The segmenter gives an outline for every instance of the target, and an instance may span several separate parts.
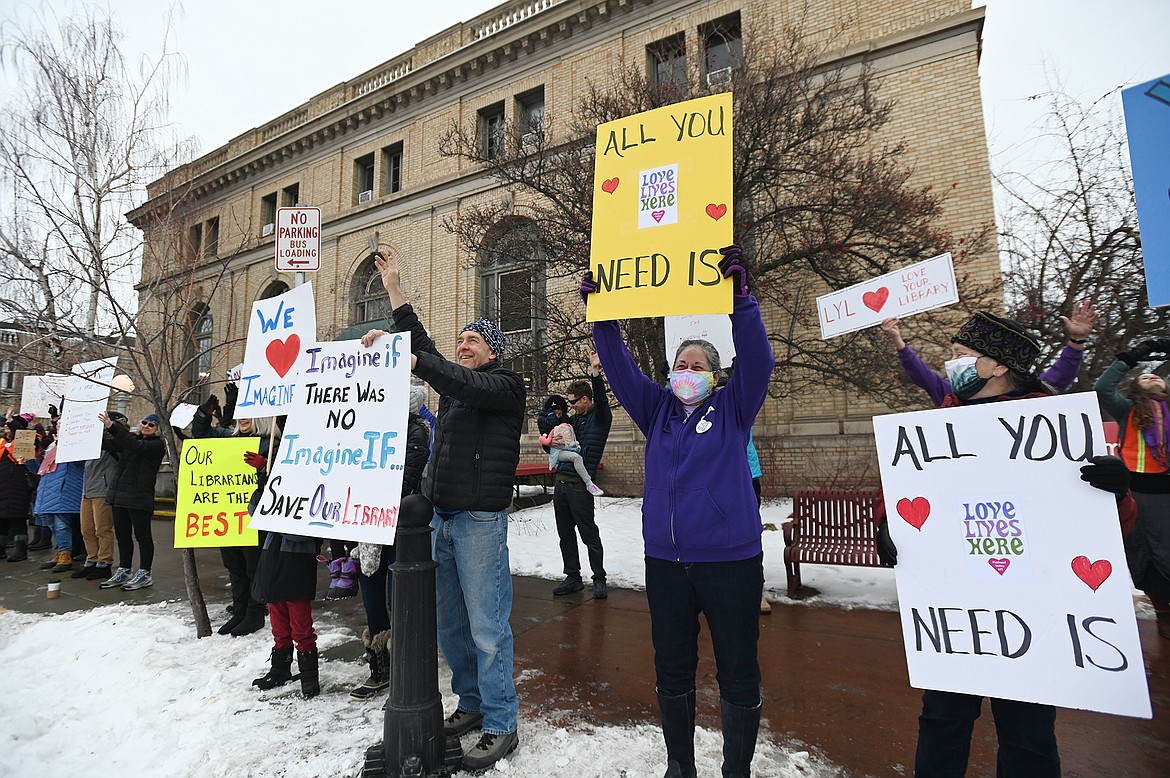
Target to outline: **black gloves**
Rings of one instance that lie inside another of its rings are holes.
[[[220,419],[220,425],[226,427],[231,425],[234,421],[234,413],[238,397],[238,388],[235,382],[229,382],[224,385],[225,401]]]
[[[1130,367],[1134,367],[1140,362],[1149,359],[1152,355],[1157,354],[1164,356],[1170,356],[1170,339],[1150,339],[1141,342],[1128,351],[1117,353],[1117,359],[1125,363]]]
[[[877,552],[880,561],[884,564],[892,566],[896,565],[897,561],[897,548],[893,541],[889,531],[888,522],[884,522],[878,527],[876,541]]]
[[[1123,461],[1119,457],[1102,455],[1093,457],[1090,464],[1081,467],[1081,480],[1085,481],[1094,487],[1115,494],[1119,499],[1125,496],[1129,490],[1130,474]]]
[[[219,403],[218,399],[215,395],[211,395],[205,402],[198,407],[198,410],[204,414],[209,416],[213,414],[215,410],[219,408]]]
[[[720,252],[723,256],[718,265],[722,275],[726,278],[732,278],[735,283],[734,296],[739,297],[747,297],[749,293],[747,281],[746,260],[743,256],[741,249],[737,246],[733,245],[721,249]]]

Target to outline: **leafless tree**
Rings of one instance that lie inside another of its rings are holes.
[[[1116,353],[1147,337],[1165,337],[1170,321],[1170,309],[1148,307],[1136,205],[1117,90],[1085,105],[1057,87],[1036,99],[1047,99],[1049,110],[1040,139],[1052,161],[1025,170],[1003,172],[996,177],[1002,200],[1000,244],[1005,266],[1005,283],[1009,313],[1043,336],[1046,352],[1041,359],[1049,362],[1065,339],[1058,315],[1067,314],[1077,299],[1096,299],[1101,318],[1074,390],[1086,390],[1114,359]]]
[[[161,225],[150,245],[124,216],[145,200],[147,184],[191,155],[191,144],[178,141],[166,124],[167,90],[173,87],[180,62],[167,52],[129,68],[120,47],[121,34],[107,11],[90,8],[74,16],[47,22],[38,18],[4,24],[1,61],[18,88],[4,108],[0,142],[0,259],[4,272],[0,313],[53,343],[52,349],[27,347],[22,354],[28,372],[67,372],[71,363],[95,356],[118,356],[118,370],[134,378],[133,397],[164,419],[208,374],[226,343],[200,344],[197,333],[206,302],[227,281],[230,256],[207,261],[219,251],[191,233],[190,223],[199,223],[197,208],[179,187],[135,217]],[[187,589],[200,638],[211,631],[192,551],[183,553]],[[162,430],[170,462],[178,464],[178,439],[167,424]]]
[[[487,139],[479,127],[454,124],[440,141],[440,152],[481,165],[514,194],[500,202],[465,207],[448,224],[474,261],[486,266],[506,262],[530,267],[548,283],[547,340],[533,342],[534,360],[552,381],[579,373],[589,334],[582,307],[575,300],[576,281],[589,266],[596,125],[724,88],[734,90],[734,154],[735,238],[752,258],[752,288],[774,323],[770,335],[778,361],[770,393],[780,398],[813,386],[846,385],[878,399],[905,398],[892,352],[873,330],[821,341],[814,297],[951,249],[960,267],[964,257],[989,250],[989,229],[955,237],[940,225],[947,192],[913,184],[906,145],[882,138],[894,104],[880,96],[880,80],[862,61],[825,65],[836,39],[813,45],[795,25],[780,36],[775,48],[745,57],[726,86],[708,87],[696,66],[669,84],[646,75],[641,65],[620,66],[607,84],[593,84],[568,117],[547,116],[543,127],[512,126]],[[662,319],[624,320],[627,343],[643,370],[654,375],[663,363]],[[963,298],[978,303],[994,289],[968,281]]]

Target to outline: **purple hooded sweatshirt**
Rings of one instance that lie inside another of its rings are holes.
[[[614,395],[646,437],[643,530],[646,556],[682,562],[738,561],[762,553],[760,515],[752,485],[746,450],[749,433],[765,398],[775,362],[756,300],[750,296],[736,299],[731,321],[737,357],[735,370],[726,386],[697,406],[688,418],[682,403],[671,392],[642,374],[627,349],[616,321],[594,323],[594,342]]]

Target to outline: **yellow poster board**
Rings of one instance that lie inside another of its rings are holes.
[[[730,313],[733,306],[731,280],[723,279],[718,269],[719,249],[733,243],[732,94],[722,93],[675,104],[599,125],[597,132],[590,267],[599,290],[588,298],[587,321],[672,315]]]
[[[175,548],[255,546],[258,541],[258,531],[249,528],[248,504],[257,484],[257,470],[243,461],[245,452],[258,451],[259,437],[185,439],[180,458],[182,463],[178,475],[175,524]]]

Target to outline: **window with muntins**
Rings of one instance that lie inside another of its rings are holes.
[[[546,382],[542,352],[547,340],[544,305],[545,297],[544,242],[536,223],[522,217],[507,217],[490,230],[481,247],[478,266],[481,282],[481,314],[497,322],[508,338],[507,352],[502,359],[502,364],[520,374],[529,390],[543,391]]]
[[[725,74],[729,80],[731,70],[740,66],[743,60],[743,45],[739,11],[705,24],[700,31],[704,46],[704,71],[710,86],[719,85],[711,81],[721,81]]]
[[[374,155],[370,153],[355,160],[354,176],[355,188],[355,203],[369,202],[373,195],[375,170],[374,163]]]
[[[505,133],[505,122],[504,103],[500,102],[479,110],[479,139],[482,155],[489,160],[501,155],[504,151]]]
[[[212,362],[213,336],[213,318],[209,307],[201,304],[189,312],[189,334],[188,401],[204,401],[210,394],[210,382]]]
[[[685,33],[678,34],[651,44],[647,48],[648,72],[650,81],[660,95],[667,99],[687,97],[689,86],[686,66]]]
[[[391,194],[400,191],[402,187],[403,143],[399,142],[383,149],[384,190],[382,194]]]

